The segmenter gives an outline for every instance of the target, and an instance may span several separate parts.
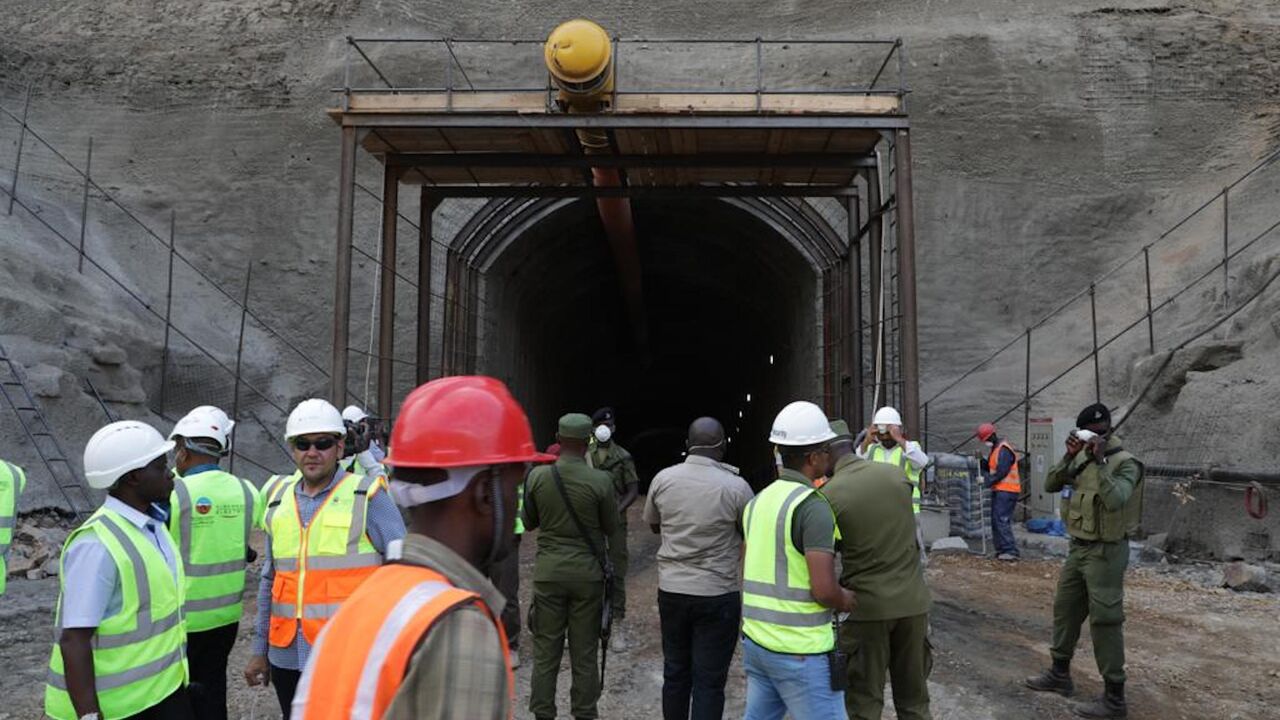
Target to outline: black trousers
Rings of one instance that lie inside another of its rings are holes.
[[[664,658],[664,677],[662,704],[664,720],[721,720],[725,702],[724,690],[731,661],[737,644],[741,615],[741,596],[737,591],[716,596],[696,596],[660,591],[658,598]]]
[[[270,665],[270,681],[276,692],[284,720],[289,720],[291,713],[291,706],[301,675],[301,671],[282,668]]]
[[[195,719],[200,720],[227,720],[227,662],[237,637],[238,623],[230,624],[204,631],[189,633],[187,650],[190,673],[190,692]]]
[[[140,713],[130,716],[124,720],[192,720],[194,717],[187,687],[180,687],[158,704],[151,707]]]

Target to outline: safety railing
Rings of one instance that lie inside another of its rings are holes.
[[[928,396],[922,404],[922,421],[927,431],[930,414],[949,416],[948,427],[956,425],[955,415],[972,413],[971,402],[956,391],[968,382],[989,390],[987,397],[1017,399],[995,415],[983,408],[981,417],[969,417],[966,427],[976,427],[979,420],[998,423],[1022,410],[1023,438],[1026,443],[1034,403],[1069,381],[1085,388],[1092,401],[1103,401],[1107,361],[1104,354],[1110,350],[1113,362],[1124,362],[1165,349],[1186,347],[1189,334],[1196,339],[1224,323],[1268,290],[1274,277],[1248,271],[1247,263],[1280,248],[1280,223],[1271,188],[1280,178],[1280,152],[1269,155],[1166,230],[1112,267],[964,372]],[[988,373],[1004,377],[1022,375],[1021,388],[997,390]],[[972,439],[971,433],[958,443],[951,439],[953,452]],[[1269,182],[1258,181],[1269,172]],[[1075,377],[1083,370],[1089,377]]]

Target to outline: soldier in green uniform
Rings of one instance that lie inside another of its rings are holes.
[[[1111,433],[1111,414],[1105,405],[1097,404],[1085,408],[1077,419],[1077,428],[1067,440],[1067,451],[1062,460],[1048,471],[1046,490],[1054,493],[1068,486],[1072,490],[1061,511],[1071,542],[1069,554],[1061,573],[1054,601],[1054,627],[1051,648],[1052,667],[1025,682],[1033,690],[1055,692],[1067,697],[1075,691],[1069,668],[1083,621],[1089,618],[1095,658],[1106,688],[1100,699],[1072,707],[1075,714],[1088,718],[1126,718],[1123,624],[1123,579],[1129,556],[1128,538],[1140,520],[1144,467]]]
[[[912,504],[913,484],[898,466],[861,459],[855,452],[847,423],[837,420],[830,425],[837,438],[832,441],[827,483],[821,489],[835,513],[837,529],[842,538],[840,585],[854,592],[858,602],[840,629],[839,643],[849,659],[845,706],[850,720],[879,720],[883,711],[885,675],[889,675],[897,718],[904,720],[927,720],[931,718],[927,679],[933,663],[927,634],[930,593],[924,581]]]
[[[534,665],[531,681],[530,712],[539,720],[556,718],[556,686],[567,630],[572,674],[571,709],[574,719],[598,718],[596,705],[601,689],[596,650],[600,637],[604,592],[603,572],[591,546],[603,553],[607,545],[609,560],[615,568],[622,559],[622,533],[612,482],[605,472],[588,467],[585,459],[593,423],[586,414],[572,413],[560,418],[557,435],[561,452],[555,464],[537,467],[529,475],[525,489],[524,522],[525,531],[538,531],[533,583],[533,602],[528,621],[534,644]],[[557,472],[575,514],[590,535],[590,543],[582,537],[555,481]]]
[[[605,407],[597,410],[592,417],[594,428],[587,460],[589,466],[605,471],[610,476],[613,486],[622,528],[620,554],[621,561],[615,567],[617,581],[615,585],[613,601],[613,625],[610,650],[614,652],[626,651],[626,640],[623,632],[622,621],[625,615],[626,593],[626,579],[629,561],[627,546],[627,510],[638,497],[638,477],[634,461],[630,453],[614,440],[616,429],[615,414],[612,408]]]

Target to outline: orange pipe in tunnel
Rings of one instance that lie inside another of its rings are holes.
[[[638,350],[643,354],[647,353],[648,330],[643,300],[640,261],[630,198],[600,198],[596,201],[601,221],[612,250],[619,284],[632,328],[633,336]],[[612,168],[592,168],[593,183],[597,187],[622,187],[622,182],[619,170]]]

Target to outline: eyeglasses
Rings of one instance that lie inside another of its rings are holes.
[[[303,438],[294,439],[292,443],[295,449],[302,452],[307,452],[313,447],[319,451],[325,451],[331,449],[337,444],[337,440],[332,437],[323,437],[315,440],[310,440]]]

